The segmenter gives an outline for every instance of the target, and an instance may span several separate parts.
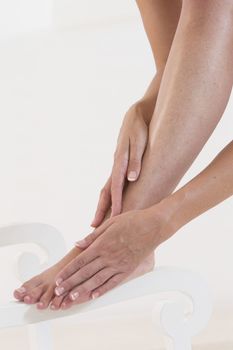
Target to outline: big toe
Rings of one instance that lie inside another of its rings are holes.
[[[33,289],[38,286],[41,282],[38,276],[37,276],[26,282],[19,288],[14,291],[13,294],[16,299],[20,301],[23,301],[25,296]]]

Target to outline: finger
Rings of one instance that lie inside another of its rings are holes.
[[[60,308],[63,301],[65,297],[65,295],[64,297],[63,295],[59,297],[57,296],[54,297],[51,302],[50,307],[51,310],[58,310]]]
[[[50,287],[49,287],[41,297],[38,303],[37,304],[37,308],[43,310],[41,309],[46,309],[49,305],[49,304],[52,299],[54,295],[54,291],[52,286]]]
[[[124,279],[125,278],[123,273],[119,273],[112,276],[112,277],[99,287],[95,289],[92,293],[92,299],[94,299],[104,294],[112,289],[121,283]]]
[[[75,301],[71,301],[70,296],[69,298],[69,294],[67,294],[67,295],[64,299],[61,305],[61,309],[67,309],[71,307],[72,306],[84,303],[92,299],[91,296],[91,292],[88,292],[90,293],[81,296],[76,300]]]
[[[96,273],[96,274],[86,281],[79,286],[75,288],[69,293],[69,297],[71,301],[75,301],[80,297],[83,295],[86,295],[103,284],[104,283],[115,274],[114,273],[111,268],[105,268]]]
[[[127,179],[132,182],[137,180],[139,176],[141,169],[141,165],[143,154],[145,150],[145,143],[139,143],[141,142],[135,143],[137,142],[130,141],[129,161],[128,165],[127,174]]]
[[[75,258],[67,265],[64,267],[56,277],[55,280],[56,285],[58,286],[64,281],[68,278],[74,273],[76,272],[84,266],[86,265],[97,257],[95,252],[90,246],[89,248],[81,253]]]
[[[85,238],[81,240],[76,242],[75,244],[78,248],[79,247],[83,249],[86,248],[93,243],[96,239],[98,237],[105,232],[105,230],[109,228],[113,223],[110,219],[108,220],[106,220],[102,225],[97,228],[91,233],[85,237]]]
[[[102,222],[106,214],[108,209],[110,208],[111,202],[111,176],[110,176],[107,182],[100,192],[100,195],[95,216],[91,224],[91,226],[96,227],[98,227]]]
[[[62,295],[67,292],[71,290],[75,287],[84,282],[90,278],[97,272],[104,268],[104,264],[100,258],[97,258],[90,263],[86,265],[63,282],[55,289],[55,294],[58,296]]]
[[[111,195],[112,207],[111,216],[113,216],[117,215],[121,213],[122,205],[122,194],[123,190],[127,171],[129,155],[129,149],[127,148],[124,152],[119,155],[116,156],[112,172],[111,191]]]

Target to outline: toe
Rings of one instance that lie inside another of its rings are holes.
[[[28,304],[33,304],[37,303],[45,289],[45,287],[44,285],[40,285],[38,286],[26,293],[26,296],[24,298],[24,302]]]
[[[23,301],[25,296],[26,296],[28,292],[32,290],[34,288],[38,286],[41,282],[39,276],[35,276],[34,278],[30,279],[31,280],[25,282],[21,287],[15,290],[13,294],[15,298],[21,301]]]
[[[49,305],[51,301],[55,295],[54,294],[54,286],[52,286],[48,288],[41,297],[37,304],[37,308],[40,309],[46,309]]]

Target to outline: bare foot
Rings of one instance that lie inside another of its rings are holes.
[[[67,309],[76,304],[80,304],[92,299],[91,298],[91,292],[87,295],[81,297],[76,301],[71,301],[68,295],[61,296],[59,297],[55,295],[54,290],[56,286],[55,283],[55,278],[60,270],[65,266],[78,255],[82,252],[82,249],[76,247],[70,251],[63,259],[53,266],[45,271],[26,282],[18,289],[14,290],[14,297],[18,300],[26,303],[27,304],[37,304],[37,308],[42,310],[48,308],[49,305],[51,310]],[[140,266],[125,280],[121,283],[124,283],[132,279],[142,275],[154,269],[154,254],[151,254]]]
[[[75,247],[61,260],[56,264],[23,284],[20,288],[14,291],[14,297],[18,300],[26,303],[27,304],[37,304],[38,309],[43,309],[47,308],[53,299],[56,299],[56,306],[59,302],[61,303],[64,297],[57,298],[55,295],[54,290],[56,286],[55,283],[55,277],[61,270],[65,266],[73,259],[82,252],[82,248]]]

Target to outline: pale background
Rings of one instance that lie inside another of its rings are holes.
[[[0,158],[1,162],[0,201],[1,225],[16,222],[44,222],[55,226],[62,231],[69,247],[77,240],[89,232],[100,189],[109,175],[118,132],[125,112],[131,104],[141,97],[154,73],[154,63],[135,2],[123,0],[114,1],[42,0],[0,0]],[[214,342],[217,338],[233,342],[232,331],[233,291],[232,265],[233,229],[232,217],[233,199],[229,199],[183,228],[179,233],[158,249],[157,264],[184,267],[200,272],[209,283],[215,299],[215,313],[209,327],[197,341]],[[200,155],[182,181],[184,183],[201,170],[232,138],[233,123],[232,114],[232,98],[220,123]],[[10,349],[10,335],[1,333],[6,342],[6,348]],[[95,331],[106,328],[106,324],[97,323],[94,327]],[[136,327],[140,327],[139,323],[131,331],[132,346]],[[120,327],[121,320],[116,329],[124,335],[125,328]],[[84,349],[93,349],[87,345]]]

